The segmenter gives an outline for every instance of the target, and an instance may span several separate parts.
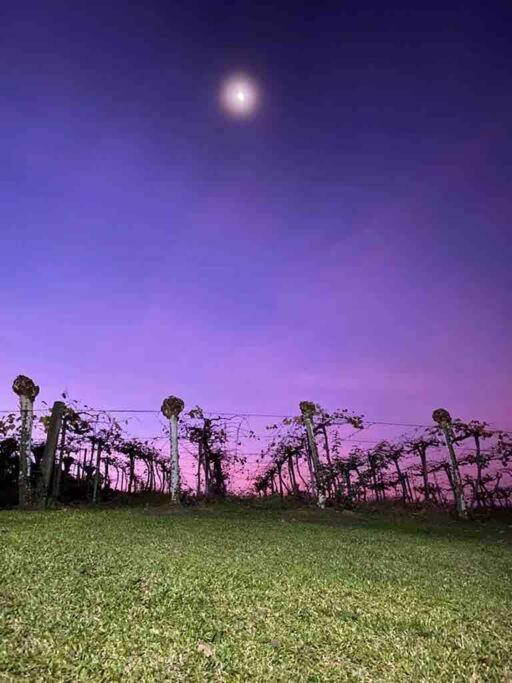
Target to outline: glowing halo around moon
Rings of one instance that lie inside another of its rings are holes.
[[[255,82],[247,76],[242,74],[230,76],[222,84],[220,95],[220,101],[223,108],[230,115],[241,118],[249,116],[255,112],[258,107],[260,99],[259,91]]]

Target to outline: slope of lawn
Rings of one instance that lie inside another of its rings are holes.
[[[72,509],[44,512],[0,512],[0,680],[59,681],[490,681],[512,680],[512,529],[507,522],[459,523],[443,518],[431,522],[421,517],[395,518],[367,513],[357,515],[315,510],[250,510],[239,506],[176,511],[132,509]]]

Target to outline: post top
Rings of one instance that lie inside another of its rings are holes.
[[[40,389],[34,382],[31,378],[23,375],[18,375],[14,381],[12,387],[14,393],[21,397],[26,397],[33,402],[39,393]]]
[[[183,410],[185,405],[182,399],[174,396],[170,396],[165,398],[163,402],[161,407],[161,411],[165,417],[170,418],[173,416],[178,416]]]
[[[434,421],[440,425],[446,424],[450,424],[452,420],[450,414],[445,408],[440,408],[433,411],[432,417]]]
[[[309,401],[301,401],[299,405],[300,410],[303,416],[306,417],[312,417],[316,412],[316,408],[314,403]]]

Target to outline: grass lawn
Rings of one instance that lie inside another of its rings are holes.
[[[368,513],[350,517],[333,511],[248,509],[228,506],[174,512],[138,509],[68,510],[44,512],[0,512],[0,681],[289,681],[512,681],[512,529],[506,521],[462,524],[446,519],[400,518]]]

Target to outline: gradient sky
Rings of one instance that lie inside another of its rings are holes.
[[[512,225],[512,52],[508,3],[449,3],[315,2],[68,2],[4,1],[0,11],[0,256],[0,409],[16,405],[10,386],[18,372],[32,376],[42,387],[41,398],[52,402],[63,389],[97,407],[155,409],[170,392],[212,410],[291,413],[302,398],[353,409],[374,419],[425,422],[439,405],[464,418],[481,417],[501,426],[512,425]],[[222,78],[242,69],[259,81],[263,97],[258,115],[244,122],[231,119],[217,105]]]

